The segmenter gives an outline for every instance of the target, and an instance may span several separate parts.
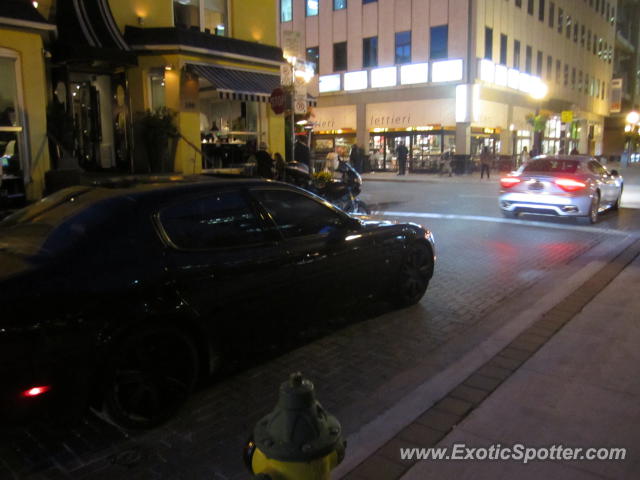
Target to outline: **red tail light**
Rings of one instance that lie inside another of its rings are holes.
[[[515,177],[503,177],[500,179],[500,183],[503,188],[509,188],[520,183],[521,181],[519,178]]]
[[[33,387],[21,393],[23,397],[32,398],[48,392],[51,388],[51,387],[46,385],[44,386],[39,386]]]
[[[585,183],[580,181],[568,178],[560,178],[554,181],[557,185],[565,191],[570,192],[580,190],[586,187]]]

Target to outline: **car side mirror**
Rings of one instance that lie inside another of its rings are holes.
[[[610,173],[612,176],[617,177],[619,176],[619,172],[618,171],[614,169],[615,170],[611,170]]]

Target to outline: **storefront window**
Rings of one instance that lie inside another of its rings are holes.
[[[149,79],[151,99],[151,109],[155,110],[166,105],[165,98],[165,92],[164,69],[158,69],[156,70],[152,70],[149,75]]]
[[[213,33],[214,31],[216,35],[224,36],[228,34],[227,27],[228,23],[227,18],[227,4],[226,0],[204,0],[204,18],[203,29],[208,30]]]
[[[226,0],[174,0],[174,23],[176,27],[185,29],[196,28],[217,35],[228,35],[227,28],[227,4]]]
[[[287,22],[292,21],[292,0],[281,0],[280,4],[281,12],[281,22]]]
[[[19,114],[19,105],[17,91],[15,59],[0,57],[0,155],[2,168],[0,169],[6,182],[8,177],[21,176],[22,168],[20,155],[20,151],[22,136],[22,127]],[[6,183],[1,188],[6,189]]]

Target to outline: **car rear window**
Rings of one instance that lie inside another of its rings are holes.
[[[559,173],[567,173],[572,174],[576,172],[580,161],[565,159],[541,158],[543,159],[535,159],[527,163],[524,167],[523,172],[527,173],[530,172]]]

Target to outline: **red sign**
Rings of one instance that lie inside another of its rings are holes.
[[[285,103],[286,97],[285,93],[283,89],[278,87],[272,91],[270,99],[270,104],[272,109],[276,114],[280,114],[284,112],[285,108]]]

